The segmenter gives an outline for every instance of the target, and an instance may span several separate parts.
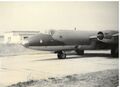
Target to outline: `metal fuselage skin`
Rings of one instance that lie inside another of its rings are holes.
[[[28,43],[25,44],[25,46],[31,49],[39,50],[48,51],[52,51],[56,52],[54,51],[65,50],[63,51],[74,50],[78,49],[85,50],[100,49],[110,49],[110,45],[112,44],[108,45],[107,43],[107,45],[101,42],[95,40],[94,42],[92,38],[92,42],[90,38],[92,36],[97,36],[97,32],[99,31],[84,31],[68,30],[61,30],[59,31],[53,32],[55,33],[51,35],[47,34],[42,34],[42,33],[29,38],[28,39]]]

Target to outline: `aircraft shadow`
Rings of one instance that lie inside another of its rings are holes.
[[[36,60],[34,61],[44,61],[57,60],[61,60],[72,59],[85,58],[91,58],[102,57],[110,59],[119,58],[117,57],[111,57],[111,55],[110,54],[102,53],[86,53],[83,55],[74,55],[76,54],[72,55],[74,54],[69,54],[66,59],[58,59],[57,57],[55,58],[44,59]],[[70,56],[71,55],[73,56]]]

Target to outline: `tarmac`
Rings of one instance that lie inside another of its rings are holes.
[[[68,55],[66,59],[57,59],[57,58],[56,54],[50,53],[36,53],[20,55],[8,56],[1,56],[0,59],[0,87],[5,86],[6,86],[20,82],[28,81],[30,80],[34,80],[45,79],[51,77],[59,77],[74,74],[82,74],[94,72],[106,70],[113,69],[119,69],[119,59],[117,58],[112,58],[110,55],[110,51],[108,50],[106,51],[85,51],[85,55],[81,56],[77,55],[71,55],[73,54]]]

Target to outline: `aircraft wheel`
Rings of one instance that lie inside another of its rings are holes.
[[[65,52],[61,51],[57,53],[58,60],[59,59],[65,59],[66,57],[66,56]]]
[[[76,53],[79,55],[84,55],[84,50],[76,50]]]
[[[111,51],[111,56],[114,57],[118,57],[119,56],[118,47],[116,48],[112,48]]]

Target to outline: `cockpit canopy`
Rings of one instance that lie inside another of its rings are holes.
[[[48,34],[52,36],[53,36],[53,34],[57,31],[52,29],[48,31]]]

